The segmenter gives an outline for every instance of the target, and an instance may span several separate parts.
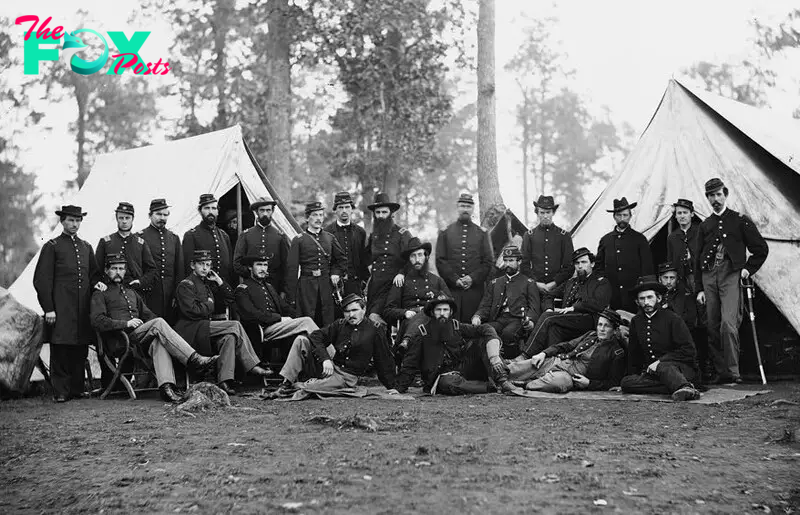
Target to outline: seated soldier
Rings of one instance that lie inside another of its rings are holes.
[[[540,303],[539,290],[534,279],[527,277],[520,272],[522,255],[517,246],[510,245],[503,250],[502,255],[505,275],[492,280],[485,290],[482,300],[477,311],[472,317],[472,325],[480,325],[482,321],[492,326],[500,337],[503,344],[503,355],[510,357],[516,356],[514,352],[518,347],[518,340],[522,335],[522,329],[530,331],[539,317]]]
[[[126,271],[126,258],[121,254],[106,254],[105,281],[108,287],[105,291],[95,291],[91,299],[90,316],[92,326],[101,333],[107,346],[107,350],[113,354],[116,347],[120,345],[112,332],[120,330],[127,333],[132,345],[136,345],[152,358],[161,396],[165,401],[176,403],[182,399],[182,394],[177,390],[172,358],[200,373],[212,368],[217,362],[218,356],[208,357],[201,356],[162,319],[150,311],[139,294],[124,283]]]
[[[202,250],[195,250],[190,261],[191,274],[177,285],[175,296],[178,309],[178,320],[175,325],[175,330],[199,352],[206,354],[219,353],[217,372],[219,387],[231,396],[236,394],[232,384],[237,360],[246,372],[266,379],[272,375],[272,371],[261,366],[261,362],[253,349],[250,341],[239,321],[211,320],[215,306],[215,296],[219,295],[228,305],[234,301],[234,292],[212,268],[212,256],[210,251]]]
[[[407,349],[409,342],[416,332],[418,327],[428,321],[428,317],[423,312],[425,304],[441,292],[451,296],[450,290],[443,279],[429,271],[429,258],[432,248],[430,243],[422,243],[418,238],[414,237],[409,240],[408,248],[402,252],[403,259],[407,262],[405,280],[401,286],[393,284],[388,294],[383,314],[384,319],[390,324],[400,320],[400,325],[397,336],[398,349]]]
[[[583,247],[573,252],[572,259],[576,274],[549,294],[545,294],[543,304],[545,311],[539,318],[531,336],[527,340],[517,361],[527,359],[549,347],[582,335],[595,327],[597,315],[609,306],[612,294],[612,288],[608,280],[593,272],[595,257],[587,248]],[[562,308],[553,308],[556,296],[563,296]]]
[[[500,356],[500,341],[494,329],[486,324],[478,326],[459,323],[455,317],[456,305],[454,298],[444,295],[440,295],[426,304],[425,311],[430,320],[419,328],[420,333],[411,341],[409,349],[404,357],[397,382],[397,390],[404,393],[419,371],[422,377],[425,392],[453,395],[494,392],[498,383],[503,392],[519,389],[508,381],[507,368]]]
[[[677,401],[698,399],[700,395],[691,382],[699,378],[696,362],[696,351],[688,328],[683,320],[671,310],[662,308],[663,296],[667,289],[652,276],[640,277],[638,284],[631,291],[641,309],[631,320],[628,348],[628,375],[621,380],[621,388],[624,393],[652,393],[671,394],[673,399]]]
[[[596,331],[590,331],[579,337],[550,347],[535,355],[529,360],[509,363],[509,377],[516,385],[524,381],[526,389],[554,393],[565,393],[571,390],[607,390],[618,385],[625,372],[626,366],[624,345],[618,330],[621,324],[621,317],[614,310],[606,309],[599,315]]]
[[[366,303],[363,298],[356,294],[349,294],[342,300],[342,305],[344,317],[305,336],[301,335],[295,338],[286,361],[280,373],[284,381],[272,397],[286,396],[299,388],[312,385],[315,390],[335,391],[344,388],[354,388],[358,383],[359,377],[364,375],[371,360],[374,361],[379,380],[391,393],[395,393],[395,366],[386,335],[385,327],[366,318]],[[305,382],[299,383],[302,377]]]
[[[296,312],[278,293],[269,281],[269,257],[251,255],[240,258],[240,266],[249,270],[249,274],[235,290],[236,305],[240,320],[258,356],[264,361],[270,361],[271,342],[297,336],[302,334],[306,335],[319,328],[311,317],[296,317]]]
[[[662,299],[662,308],[666,309],[670,309],[680,316],[691,330],[696,326],[697,320],[697,312],[695,300],[695,295],[687,287],[684,281],[678,277],[677,268],[670,262],[665,262],[658,265],[658,275],[659,281],[665,288],[665,292]]]

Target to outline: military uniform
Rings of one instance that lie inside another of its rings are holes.
[[[124,238],[117,232],[99,239],[96,251],[96,261],[101,267],[105,262],[106,256],[110,254],[123,254],[126,259],[126,270],[125,281],[127,286],[137,279],[140,283],[132,287],[142,293],[150,290],[157,276],[156,265],[151,250],[143,238],[137,234],[130,234]]]
[[[692,387],[692,382],[699,378],[696,361],[696,351],[688,328],[679,315],[670,310],[657,309],[651,317],[640,311],[631,321],[628,348],[628,375],[621,380],[622,390],[629,393],[662,393],[669,394],[686,386]],[[660,362],[655,373],[648,372],[647,367],[656,360]]]
[[[523,237],[521,251],[523,255],[522,268],[522,273],[538,282],[548,283],[553,282],[558,286],[568,279],[574,272],[571,257],[574,250],[571,236],[569,232],[554,225],[546,227],[539,225],[526,233]]]
[[[100,274],[91,245],[78,237],[64,233],[48,241],[43,247],[34,272],[33,282],[39,303],[45,313],[56,312],[55,326],[46,326],[44,339],[50,343],[50,370],[52,386],[56,396],[72,397],[82,394],[84,387],[84,364],[93,335],[89,317],[90,300],[92,287],[100,280]]]
[[[486,348],[487,342],[498,337],[494,329],[486,324],[478,326],[460,323],[456,320],[449,319],[443,323],[432,319],[419,328],[419,333],[411,342],[409,349],[403,359],[397,383],[397,391],[405,392],[418,372],[422,373],[423,391],[453,395],[476,393],[485,393],[493,391],[490,381],[493,375]]]
[[[650,275],[654,274],[654,264],[650,248],[644,235],[629,227],[620,233],[616,228],[602,237],[599,243],[596,259],[595,273],[605,276],[610,282],[612,287],[611,308],[624,310],[635,313],[638,309],[628,290],[633,287],[640,276]]]
[[[504,275],[491,281],[487,287],[478,310],[473,315],[492,326],[500,337],[504,345],[517,345],[517,336],[526,318],[534,323],[538,320],[540,313],[540,300],[539,291],[534,280],[518,272],[512,276]]]
[[[149,288],[144,293],[144,299],[149,309],[168,322],[174,322],[175,316],[173,305],[174,292],[177,284],[184,276],[184,266],[181,242],[176,234],[166,229],[160,229],[150,225],[137,235],[144,240],[152,255],[155,265],[155,276]]]
[[[580,280],[577,275],[571,278],[544,298],[543,307],[547,310],[554,308],[554,297],[559,296],[563,299],[562,308],[574,307],[574,312],[559,314],[552,311],[547,311],[541,314],[533,331],[522,350],[526,356],[531,357],[546,348],[579,336],[594,328],[598,314],[609,305],[612,295],[612,287],[609,281],[596,273],[591,273],[584,281]]]
[[[286,290],[286,271],[290,244],[287,236],[271,224],[265,227],[256,221],[256,225],[250,228],[240,235],[237,241],[233,256],[233,267],[236,274],[241,277],[246,278],[250,277],[250,270],[242,264],[242,257],[253,255],[263,255],[269,257],[269,274],[267,281],[280,293]]]
[[[191,272],[191,261],[195,250],[206,250],[211,252],[212,260],[212,268],[226,283],[233,284],[237,277],[233,274],[232,259],[232,250],[229,235],[217,225],[209,226],[204,220],[196,226],[188,230],[184,235],[182,243],[184,262],[184,270],[187,277]]]
[[[372,267],[367,293],[367,314],[375,313],[380,315],[384,310],[387,296],[392,286],[394,277],[399,273],[404,273],[405,263],[401,256],[408,246],[412,236],[406,229],[394,224],[386,234],[371,233],[367,241],[368,258]]]
[[[695,291],[705,291],[709,346],[716,370],[721,376],[735,380],[739,378],[739,329],[742,318],[742,294],[739,285],[741,269],[746,268],[752,276],[761,268],[769,253],[768,245],[750,218],[727,208],[720,214],[713,213],[699,225],[694,255]],[[747,257],[747,250],[752,254]]]
[[[695,298],[691,291],[687,290],[686,285],[679,279],[675,288],[666,292],[662,298],[662,308],[671,310],[680,316],[691,330],[697,326],[697,314]]]
[[[416,329],[419,325],[428,321],[428,317],[422,312],[427,302],[441,292],[451,297],[451,293],[443,279],[424,269],[420,271],[412,270],[406,274],[404,285],[399,287],[393,285],[390,290],[382,316],[390,323],[401,321],[397,336],[398,340],[402,339],[409,329]],[[408,310],[415,311],[417,315],[408,320],[404,315]]]
[[[366,282],[369,278],[367,242],[366,231],[361,227],[353,223],[342,225],[335,221],[324,228],[326,232],[334,235],[343,250],[346,264],[345,274],[342,278],[344,295],[348,295],[352,293],[363,295],[362,282]]]
[[[307,230],[300,233],[292,240],[289,253],[287,271],[287,299],[297,310],[299,315],[311,317],[320,326],[332,323],[334,319],[334,300],[332,296],[331,275],[342,276],[345,264],[343,250],[333,235],[324,231],[315,234]]]
[[[486,231],[471,221],[467,222],[456,221],[439,233],[436,246],[436,265],[438,273],[445,281],[453,293],[457,304],[456,315],[461,322],[469,322],[472,316],[478,309],[484,293],[485,283],[493,267],[493,257],[490,240]],[[472,280],[471,288],[465,290],[455,284],[459,278],[468,275]]]
[[[296,310],[280,297],[276,289],[267,280],[258,280],[248,276],[235,290],[235,298],[240,319],[257,354],[264,360],[269,360],[270,349],[264,347],[273,341],[294,336],[300,333],[314,331],[319,327],[308,317],[296,318]]]
[[[684,279],[689,290],[694,293],[695,282],[694,281],[694,249],[696,245],[699,224],[692,223],[687,231],[683,231],[680,227],[670,233],[667,239],[667,261],[674,263],[676,265],[679,278]]]

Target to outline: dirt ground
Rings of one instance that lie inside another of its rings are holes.
[[[354,399],[281,402],[233,397],[235,408],[189,416],[177,415],[153,395],[136,401],[87,399],[56,405],[45,397],[0,402],[0,513],[422,513],[800,513],[800,444],[780,440],[785,431],[800,428],[800,406],[773,402],[778,399],[800,402],[800,384],[769,385],[775,392],[721,405],[530,399],[492,394],[459,398],[425,397],[410,402]],[[355,414],[378,421],[378,431],[322,425],[309,420],[316,416],[351,417]]]

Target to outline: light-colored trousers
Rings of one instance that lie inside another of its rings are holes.
[[[218,377],[218,382],[233,380],[235,376],[235,368],[237,361],[241,364],[244,371],[248,372],[260,363],[260,359],[256,354],[249,339],[239,321],[210,321],[209,338],[217,344],[219,359],[217,363]]]
[[[553,393],[565,393],[572,390],[574,385],[572,378],[573,373],[584,374],[586,367],[580,363],[570,360],[563,360],[554,356],[546,358],[538,369],[534,367],[531,360],[509,363],[509,379],[513,381],[529,381],[524,388],[528,390],[542,391]]]
[[[262,339],[265,341],[274,340],[291,337],[303,333],[309,334],[319,328],[311,317],[303,317],[293,318],[284,317],[279,321],[265,328],[262,327]]]
[[[320,377],[319,370],[322,364],[316,364],[310,340],[302,335],[295,338],[285,363],[279,374],[299,388],[311,385],[316,390],[328,390],[332,391],[343,388],[354,388],[358,382],[358,377],[345,371],[338,366],[334,364],[334,373],[328,377]],[[314,377],[302,383],[297,383],[299,377],[302,372]],[[335,348],[330,344],[326,349],[331,360],[335,354]]]
[[[129,335],[132,342],[143,347],[149,345],[149,354],[153,360],[156,378],[159,386],[168,383],[176,384],[172,360],[173,357],[185,365],[195,351],[182,337],[169,326],[164,319],[159,317],[144,323],[132,331]]]
[[[702,271],[702,282],[706,300],[707,320],[707,327],[709,339],[709,350],[718,374],[732,378],[740,378],[739,363],[739,355],[740,349],[739,330],[742,320],[743,311],[742,294],[740,286],[740,272],[734,269],[730,261],[726,258],[721,264],[710,271]]]

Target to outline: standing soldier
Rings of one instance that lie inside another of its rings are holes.
[[[286,269],[289,250],[289,238],[272,224],[272,219],[277,202],[271,199],[262,198],[249,206],[255,215],[256,223],[239,237],[234,251],[233,264],[235,273],[244,278],[250,277],[250,269],[242,263],[243,257],[253,255],[266,256],[269,260],[269,273],[266,280],[280,293],[285,292],[286,280]]]
[[[149,290],[145,292],[144,300],[150,310],[170,323],[175,322],[175,316],[173,308],[173,299],[176,286],[184,277],[182,248],[180,238],[166,227],[170,213],[166,199],[152,199],[149,209],[150,225],[139,234],[151,251],[156,267],[156,275]]]
[[[210,252],[212,257],[212,270],[228,284],[233,284],[235,277],[232,272],[232,250],[228,234],[216,224],[219,211],[218,201],[213,194],[201,194],[197,208],[202,220],[198,225],[190,229],[184,234],[182,243],[184,260],[184,271],[187,276],[191,271],[192,256],[196,250],[205,250]],[[225,313],[226,303],[217,298],[214,314],[219,318]]]
[[[477,311],[484,293],[485,282],[493,267],[493,258],[490,240],[486,231],[471,220],[475,202],[471,194],[462,193],[457,201],[458,220],[439,233],[436,248],[436,270],[453,292],[458,320],[464,323],[469,323],[473,314]]]
[[[322,230],[322,225],[324,218],[324,208],[321,202],[311,202],[306,205],[305,212],[307,220],[307,228],[292,240],[288,257],[287,280],[287,300],[297,311],[299,316],[312,317],[319,327],[332,323],[335,319],[334,306],[335,302],[332,293],[332,286],[339,283],[345,265],[343,250],[334,236]]]
[[[553,217],[559,205],[554,203],[553,196],[542,196],[534,204],[536,214],[539,220],[539,224],[524,235],[522,243],[522,273],[535,281],[541,295],[548,293],[571,277],[574,271],[571,258],[574,249],[571,235],[566,231],[553,224]]]
[[[325,231],[334,235],[345,253],[346,269],[342,278],[343,288],[343,295],[355,294],[359,296],[363,296],[363,289],[362,284],[369,279],[368,260],[366,243],[367,237],[365,230],[351,221],[352,214],[355,205],[350,193],[345,191],[335,194],[334,205],[335,221],[324,228]],[[341,310],[337,307],[337,314],[341,316]]]
[[[404,281],[404,269],[405,261],[401,255],[407,249],[412,236],[406,229],[400,227],[394,223],[393,214],[400,208],[400,204],[390,201],[388,194],[380,192],[375,195],[373,204],[366,206],[373,212],[374,218],[373,232],[369,236],[367,243],[368,261],[371,265],[371,273],[367,293],[367,314],[374,323],[385,323],[381,315],[385,307],[386,298],[392,285],[402,286]]]
[[[670,233],[667,239],[667,260],[675,265],[678,276],[686,282],[686,286],[690,289],[694,289],[694,260],[692,252],[698,231],[699,224],[693,223],[694,210],[692,201],[685,199],[678,199],[673,205],[676,220],[680,226]]]
[[[157,275],[156,265],[149,247],[141,237],[131,233],[134,219],[134,208],[132,204],[121,201],[115,211],[115,215],[118,231],[104,237],[99,240],[96,251],[96,262],[104,264],[106,255],[111,254],[120,254],[125,255],[128,275],[125,279],[125,284],[141,293],[149,291]]]
[[[712,214],[700,224],[694,253],[695,287],[698,303],[707,305],[709,346],[720,381],[741,382],[739,370],[739,327],[742,320],[740,279],[747,279],[758,271],[767,258],[769,251],[767,243],[750,218],[725,206],[730,191],[719,178],[713,178],[705,183],[705,194],[713,210]]]
[[[607,211],[613,214],[616,225],[612,231],[602,237],[600,241],[596,258],[597,267],[595,272],[606,277],[612,285],[611,308],[615,310],[620,309],[635,313],[638,309],[629,291],[635,286],[639,276],[651,275],[655,274],[652,254],[647,240],[642,233],[635,231],[630,225],[631,211],[637,204],[636,202],[629,204],[626,197],[613,200],[613,209]]]
[[[92,338],[89,314],[92,287],[103,292],[107,286],[102,282],[91,245],[77,236],[83,218],[87,213],[77,206],[69,205],[56,212],[63,228],[63,233],[57,237],[48,241],[43,247],[35,269],[33,281],[39,302],[45,314],[45,323],[53,328],[46,337],[50,344],[50,372],[55,402],[63,402],[82,396],[84,388],[84,364]]]

